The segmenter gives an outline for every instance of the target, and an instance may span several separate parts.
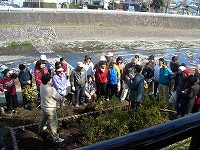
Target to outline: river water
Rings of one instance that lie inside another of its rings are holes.
[[[145,60],[151,55],[155,55],[155,58],[158,59],[162,57],[163,58],[170,63],[172,56],[178,56],[179,63],[185,63],[189,68],[193,68],[198,64],[200,64],[200,48],[194,48],[192,49],[178,49],[180,50],[175,49],[171,49],[153,50],[123,50],[113,51],[114,57],[116,58],[121,55],[124,59],[125,63],[130,62],[131,60],[136,54],[140,56]],[[54,66],[55,61],[59,61],[59,57],[63,57],[70,64],[74,67],[76,67],[76,63],[79,61],[84,61],[84,57],[88,54],[92,57],[92,61],[94,64],[98,62],[101,55],[105,55],[109,52],[89,52],[91,53],[83,52],[76,52],[70,51],[72,52],[54,53],[46,53],[48,61]],[[26,53],[19,56],[10,56],[6,59],[1,59],[0,62],[1,64],[5,64],[10,68],[14,68],[12,69],[18,70],[17,68],[18,64],[22,63],[26,64],[27,68],[28,66],[33,73],[34,67],[34,62],[39,59],[39,58],[41,54],[40,53],[36,51],[37,52]]]

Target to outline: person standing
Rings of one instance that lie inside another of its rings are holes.
[[[157,96],[158,92],[157,94],[158,90],[159,80],[160,68],[162,68],[162,63],[163,65],[164,59],[163,58],[159,58],[158,63],[156,63],[156,65],[154,67],[154,80],[153,84],[154,88],[154,96]]]
[[[149,62],[147,63],[146,63],[145,67],[142,72],[143,75],[145,79],[145,81],[148,85],[148,89],[146,91],[148,95],[153,95],[153,84],[154,70],[150,67],[152,67]]]
[[[60,58],[60,62],[61,66],[63,69],[63,71],[66,75],[67,79],[68,79],[70,75],[69,71],[69,67],[70,68],[68,64],[64,59],[65,58]]]
[[[34,72],[36,85],[37,87],[38,92],[41,92],[40,91],[40,86],[42,82],[42,75],[47,74],[49,74],[48,70],[45,66],[45,63],[44,65],[42,60],[38,60],[36,63]],[[38,98],[40,98],[40,94],[38,93]]]
[[[137,59],[133,58],[131,62],[125,65],[125,67],[124,71],[122,75],[122,92],[120,98],[121,102],[125,100],[127,96],[129,89],[127,83],[128,85],[128,80],[124,77],[127,76],[131,79],[133,79],[133,78],[135,75],[134,71],[134,67],[137,63]]]
[[[173,77],[170,83],[169,88],[169,93],[170,95],[175,91],[174,88],[176,76],[178,73],[178,71],[179,65],[177,56],[173,56],[172,59],[172,61],[170,63],[170,68],[173,73]]]
[[[141,102],[144,98],[144,77],[141,73],[142,69],[142,66],[138,65],[135,65],[134,70],[135,74],[134,78],[131,79],[127,74],[125,77],[128,81],[128,87],[130,88],[130,92],[129,99],[131,103],[131,108],[133,111],[137,111]]]
[[[56,88],[51,87],[51,81],[52,83],[51,77],[49,74],[46,74],[42,75],[42,83],[40,87],[41,103],[42,113],[39,124],[39,132],[42,132],[44,127],[46,123],[49,123],[50,128],[53,139],[53,142],[58,143],[60,143],[64,141],[64,139],[60,138],[57,131],[58,126],[57,111],[57,101],[61,100],[62,98],[62,96],[54,89]]]
[[[5,92],[6,104],[7,108],[6,112],[7,114],[11,114],[11,112],[16,113],[16,110],[18,106],[18,100],[16,92],[16,88],[15,81],[13,81],[17,78],[17,74],[11,70],[9,69],[5,69],[3,72],[4,77],[0,79],[0,90],[1,92]]]
[[[118,91],[117,86],[120,79],[120,74],[119,67],[118,69],[115,67],[118,67],[115,63],[117,62],[113,59],[110,63],[108,73],[108,80],[107,89],[106,100],[109,100],[114,94],[117,98]]]
[[[105,61],[101,61],[96,69],[95,75],[95,79],[97,92],[96,91],[97,95],[97,99],[98,101],[100,97],[103,96],[106,98],[106,88],[108,80],[108,71],[106,67],[106,63]]]
[[[88,105],[85,103],[85,85],[87,81],[87,78],[86,71],[83,69],[84,65],[82,62],[78,62],[77,65],[77,67],[73,70],[71,75],[70,77],[70,81],[73,93],[74,92],[75,92],[76,106],[78,108],[79,108],[79,104],[83,104],[84,106]]]
[[[198,93],[199,93],[199,89],[200,89],[199,85],[196,81],[194,76],[193,75],[189,75],[187,78],[187,82],[186,87],[184,91],[181,91],[181,98],[180,115],[182,116],[189,115],[187,114],[191,113],[193,107],[195,102],[195,99]]]
[[[94,65],[91,61],[92,57],[91,59],[91,56],[87,55],[85,57],[84,64],[84,68],[88,76],[89,75],[93,77],[94,75]]]
[[[167,105],[169,102],[169,94],[168,96],[169,86],[170,82],[173,77],[173,73],[172,72],[167,66],[167,62],[165,60],[163,64],[162,63],[162,68],[160,69],[159,78],[159,98],[160,100],[161,96],[163,96],[166,102]]]
[[[18,75],[18,79],[19,79],[21,86],[22,91],[25,86],[29,86],[32,87],[32,75],[29,70],[28,70],[24,64],[19,64],[19,67],[20,71]],[[22,93],[23,102],[24,104],[24,108],[27,109],[29,107],[27,98],[26,98],[24,94]]]
[[[67,91],[67,79],[66,75],[63,71],[63,68],[61,68],[63,67],[57,68],[55,72],[57,73],[53,76],[52,81],[53,81],[53,85],[56,90],[60,95],[65,96]]]
[[[47,60],[47,59],[46,55],[42,55],[41,54],[40,59],[45,66],[48,70],[48,73],[51,75],[52,72],[51,71],[52,68],[50,64]]]

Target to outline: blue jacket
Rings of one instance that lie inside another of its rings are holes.
[[[131,80],[129,80],[128,86],[130,89],[130,91],[129,100],[135,102],[139,102],[143,100],[144,98],[144,76],[141,74],[136,74],[134,78]]]
[[[168,68],[165,69],[165,70],[162,68],[160,68],[159,79],[159,83],[163,85],[169,85],[170,82],[173,77],[173,75],[172,71]]]
[[[117,80],[118,75],[117,70],[115,67],[113,67],[109,69],[108,82],[110,84],[114,85],[118,83],[118,78]]]

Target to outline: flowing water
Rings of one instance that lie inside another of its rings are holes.
[[[200,48],[195,48],[197,49],[179,49],[181,50],[173,49],[152,50],[122,50],[114,51],[113,53],[115,58],[119,57],[117,56],[122,56],[124,59],[125,63],[130,62],[132,58],[136,55],[139,55],[144,61],[145,62],[150,55],[155,55],[155,58],[158,59],[162,57],[163,58],[170,63],[172,56],[178,56],[178,59],[179,63],[185,63],[189,68],[193,68],[198,64],[200,64]],[[47,53],[47,58],[54,67],[54,63],[59,60],[60,57],[62,57],[70,64],[74,67],[76,67],[76,63],[79,61],[84,61],[84,59],[85,55],[89,55],[92,57],[92,61],[94,64],[97,63],[101,55],[105,55],[109,52],[92,52],[88,53],[84,52],[85,53],[76,52],[70,51],[72,52],[58,53]],[[1,64],[5,64],[10,68],[15,68],[13,69],[18,70],[17,68],[18,64],[22,63],[26,64],[26,66],[30,68],[31,71],[35,70],[34,69],[34,62],[39,59],[39,58],[41,54],[37,52],[33,52],[31,53],[27,53],[20,56],[13,56],[5,59],[1,59],[0,62]]]

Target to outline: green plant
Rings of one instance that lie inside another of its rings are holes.
[[[28,85],[27,85],[23,88],[22,93],[22,94],[27,98],[30,103],[34,103],[35,102],[37,98],[37,94],[38,94],[36,90],[32,87]]]
[[[23,46],[30,45],[32,44],[32,41],[28,41],[30,40],[26,41],[15,41],[6,43],[6,46],[9,47]]]
[[[120,136],[124,135],[130,132],[141,130],[155,125],[160,124],[169,120],[168,116],[161,113],[159,109],[167,107],[164,100],[158,100],[158,98],[154,97],[150,97],[147,95],[145,95],[145,98],[137,112],[130,111],[118,109],[112,112],[106,112],[99,111],[100,115],[99,116],[95,118],[93,117],[85,118],[81,120],[81,130],[83,134],[87,137],[85,142],[86,146],[87,144],[91,144],[105,140],[111,139]],[[98,110],[102,110],[102,109],[116,106],[119,101],[117,97],[113,97],[109,102],[106,102],[104,97],[103,97],[99,99],[103,101],[102,105],[98,106]]]

